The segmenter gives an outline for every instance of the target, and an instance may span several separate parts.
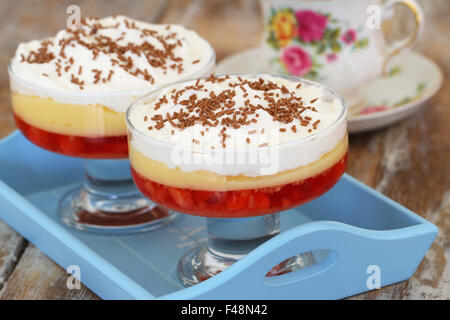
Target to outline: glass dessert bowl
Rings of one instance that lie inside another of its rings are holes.
[[[12,109],[17,126],[28,140],[46,150],[69,156],[83,158],[86,178],[82,186],[68,193],[61,201],[59,208],[61,219],[67,224],[81,230],[112,233],[128,233],[150,230],[168,223],[176,216],[175,212],[157,206],[142,195],[133,184],[129,167],[125,113],[128,106],[139,97],[161,86],[181,80],[209,74],[215,69],[215,54],[211,46],[194,32],[177,25],[153,25],[129,19],[123,16],[115,16],[102,19],[94,18],[83,19],[80,28],[62,30],[54,37],[20,44],[9,66]]]
[[[178,271],[181,281],[188,286],[197,283],[218,273],[263,242],[280,233],[278,212],[298,206],[319,197],[333,186],[345,171],[348,154],[346,115],[347,111],[344,101],[330,89],[312,82],[298,79],[263,75],[233,76],[203,78],[170,85],[149,94],[134,102],[127,112],[127,121],[129,140],[129,156],[133,179],[143,194],[162,206],[192,215],[207,217],[208,244],[186,254],[179,263]],[[268,272],[268,276],[279,275],[313,264],[314,259],[310,252],[289,259]]]

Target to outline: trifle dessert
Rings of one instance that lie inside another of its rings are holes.
[[[133,100],[152,89],[185,78],[211,73],[214,63],[214,53],[209,44],[195,33],[177,25],[153,25],[132,20],[123,16],[116,16],[101,19],[89,18],[81,20],[81,28],[74,30],[67,29],[58,32],[56,36],[20,44],[10,65],[11,93],[13,110],[17,125],[30,140],[40,146],[54,152],[85,158],[127,158],[125,111]]]
[[[135,102],[128,111],[127,122],[129,133],[129,157],[134,181],[143,194],[159,204],[184,213],[207,217],[209,245],[190,253],[180,262],[179,271],[182,281],[187,284],[196,283],[220,271],[247,251],[250,243],[257,244],[279,233],[279,219],[275,213],[300,205],[322,195],[336,183],[345,171],[348,154],[348,145],[346,121],[346,108],[343,100],[332,91],[318,84],[304,80],[266,75],[230,75],[204,78],[170,85],[151,93]],[[244,251],[235,240],[245,241]],[[278,272],[286,272],[282,267]]]
[[[101,162],[86,162],[87,172],[92,189],[100,185],[112,186],[112,182],[125,181],[132,185],[130,173],[126,173],[128,150],[127,145],[125,115],[128,106],[138,97],[161,86],[181,80],[211,74],[216,61],[214,51],[208,43],[194,32],[177,25],[155,25],[133,20],[123,16],[113,16],[101,19],[93,17],[82,19],[79,28],[62,30],[52,37],[20,44],[9,66],[12,107],[17,126],[30,141],[44,149],[65,155],[89,159],[101,159]],[[106,205],[102,202],[101,214],[110,211],[116,213],[142,210],[141,204],[129,206],[126,202],[134,197],[128,191],[125,203]],[[96,209],[91,197],[89,204],[71,203],[74,210],[82,211],[85,218]],[[95,192],[114,200],[111,191],[104,188]],[[105,163],[106,159],[121,159],[115,168],[114,162]],[[138,220],[141,224],[146,219],[141,215]],[[95,176],[101,170],[101,179]],[[115,221],[116,227],[124,222]],[[112,172],[110,177],[103,169]],[[140,197],[135,189],[136,197]]]

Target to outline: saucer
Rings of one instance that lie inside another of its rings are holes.
[[[362,87],[359,91],[361,98],[358,103],[349,106],[348,129],[350,133],[362,132],[381,128],[390,125],[403,119],[418,111],[425,106],[424,102],[431,98],[440,88],[443,82],[443,74],[438,65],[428,58],[416,52],[406,52],[393,58],[390,63],[388,75],[380,77]],[[217,66],[216,74],[234,74],[239,73],[250,74],[265,73],[261,69],[259,61],[260,57],[258,47],[237,53],[222,60]]]

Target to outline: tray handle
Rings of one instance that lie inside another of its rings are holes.
[[[435,230],[428,225],[418,225],[392,231],[375,231],[364,229],[333,221],[317,221],[304,224],[285,231],[255,249],[223,272],[189,289],[184,297],[216,299],[290,299],[337,299],[373,289],[370,284],[373,267],[381,269],[381,278],[378,282],[381,286],[407,279],[413,272],[436,236]],[[297,254],[317,250],[331,250],[330,254],[318,263],[301,270],[279,276],[266,278],[265,276],[270,269],[284,260]]]
[[[258,248],[249,255],[249,260],[253,260],[252,264],[245,273],[252,278],[253,283],[261,283],[261,278],[267,286],[277,286],[291,284],[300,281],[318,276],[329,270],[337,265],[339,261],[343,262],[346,257],[345,251],[348,250],[348,242],[344,240],[342,227],[339,223],[329,222],[321,222],[319,223],[311,223],[300,228],[294,228],[267,242]],[[306,253],[318,250],[328,250],[327,255],[320,261],[308,267],[286,274],[273,277],[266,277],[267,272],[284,260],[299,254]],[[252,253],[259,258],[252,257]]]

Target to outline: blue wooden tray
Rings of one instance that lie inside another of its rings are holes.
[[[82,160],[50,153],[31,144],[18,131],[0,141],[0,217],[65,269],[71,265],[79,265],[81,272],[81,281],[99,296],[106,299],[333,299],[354,295],[369,290],[368,278],[379,274],[382,286],[405,280],[412,275],[437,235],[437,227],[405,208],[364,185],[347,175],[327,194],[309,204],[281,213],[282,233],[254,250],[225,271],[195,286],[184,288],[177,278],[176,271],[177,262],[183,254],[206,239],[204,218],[184,216],[163,229],[138,235],[107,236],[80,232],[66,227],[58,220],[56,211],[58,199],[67,191],[83,180]],[[313,251],[318,262],[314,265],[299,271],[271,278],[265,278],[265,274],[272,267],[290,256],[307,251]]]

